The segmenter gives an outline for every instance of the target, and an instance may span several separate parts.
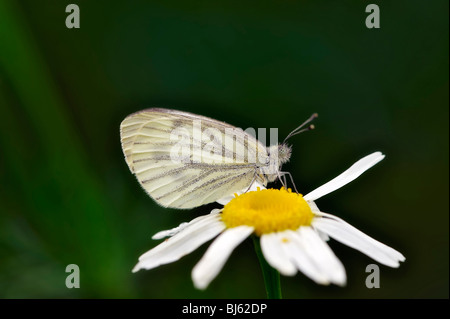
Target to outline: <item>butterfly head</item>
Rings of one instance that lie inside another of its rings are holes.
[[[280,166],[285,163],[288,162],[291,156],[292,151],[292,147],[284,143],[278,145],[278,159]]]
[[[291,147],[284,143],[283,144],[273,145],[268,148],[268,155],[267,164],[260,168],[262,173],[266,176],[268,182],[272,182],[276,180],[279,176],[281,168],[283,164],[289,161],[292,151]]]
[[[269,147],[268,151],[269,155],[269,165],[277,165],[279,169],[285,163],[289,161],[292,151],[292,147],[284,143],[282,144],[274,145]]]

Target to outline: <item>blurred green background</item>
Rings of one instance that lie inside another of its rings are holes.
[[[449,298],[449,123],[448,116],[449,88],[448,1],[376,1],[381,11],[381,29],[368,29],[365,25],[367,1],[275,1],[271,2],[213,1],[33,1],[0,0],[0,296],[4,298],[265,298],[261,272],[250,239],[236,249],[219,275],[205,292],[194,289],[189,273],[209,244],[175,263],[132,275],[131,270],[140,255],[158,243],[150,238],[157,231],[172,228],[220,205],[210,205],[187,211],[160,208],[146,195],[126,166],[119,141],[119,124],[128,114],[149,107],[164,107],[188,111],[222,120],[243,128],[277,127],[282,138],[315,111],[321,116],[315,121],[316,130],[291,139],[294,149],[291,161],[284,168],[292,173],[300,191],[306,193],[332,179],[361,157],[379,149],[387,158],[351,184],[317,201],[321,210],[338,215],[371,236],[401,251],[407,258],[398,270],[380,266],[380,289],[367,289],[365,268],[373,260],[333,240],[329,243],[346,268],[349,282],[345,288],[318,286],[301,274],[281,278],[284,298]],[[65,266],[74,263],[81,267],[80,289],[66,289]],[[66,29],[66,5],[78,3],[81,13],[80,29]]]

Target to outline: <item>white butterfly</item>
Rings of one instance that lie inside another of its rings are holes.
[[[160,205],[167,207],[186,209],[210,203],[239,191],[246,191],[256,182],[265,186],[279,178],[285,186],[286,181],[281,179],[288,172],[280,172],[281,166],[289,160],[291,153],[291,147],[284,143],[272,146],[267,148],[253,136],[242,130],[226,123],[202,116],[180,111],[160,108],[151,108],[130,115],[122,121],[120,128],[122,147],[128,166],[146,192]],[[303,131],[313,128],[313,126],[299,130],[318,115],[314,114],[306,122],[290,133],[286,139]]]

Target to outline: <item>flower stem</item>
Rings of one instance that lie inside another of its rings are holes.
[[[260,263],[263,275],[267,296],[268,299],[280,299],[282,298],[281,294],[280,275],[278,271],[269,265],[263,255],[260,244],[260,238],[256,236],[252,236],[255,249],[257,255]]]

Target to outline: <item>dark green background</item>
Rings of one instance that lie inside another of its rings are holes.
[[[205,292],[194,289],[189,273],[208,245],[170,265],[132,275],[131,270],[140,255],[155,245],[150,235],[211,211],[215,204],[183,212],[159,207],[144,193],[126,166],[120,146],[119,123],[128,114],[149,107],[167,107],[205,115],[242,127],[277,127],[282,138],[315,111],[319,113],[316,130],[291,139],[295,152],[285,169],[292,173],[300,191],[306,193],[336,176],[358,159],[378,149],[387,155],[385,160],[351,184],[317,201],[323,211],[338,215],[366,233],[402,252],[407,258],[398,270],[380,266],[381,289],[365,288],[365,268],[373,260],[333,240],[329,243],[346,268],[349,281],[346,288],[318,286],[301,274],[281,279],[285,298],[448,298],[449,294],[449,155],[448,132],[449,37],[448,1],[376,1],[381,10],[381,29],[366,29],[366,1],[200,1],[24,1],[0,0],[0,296],[7,298],[265,298],[260,269],[250,239],[236,249],[217,278]],[[65,267],[74,262],[81,269],[81,289],[65,288]],[[81,6],[81,29],[67,29],[65,8],[71,2]]]

